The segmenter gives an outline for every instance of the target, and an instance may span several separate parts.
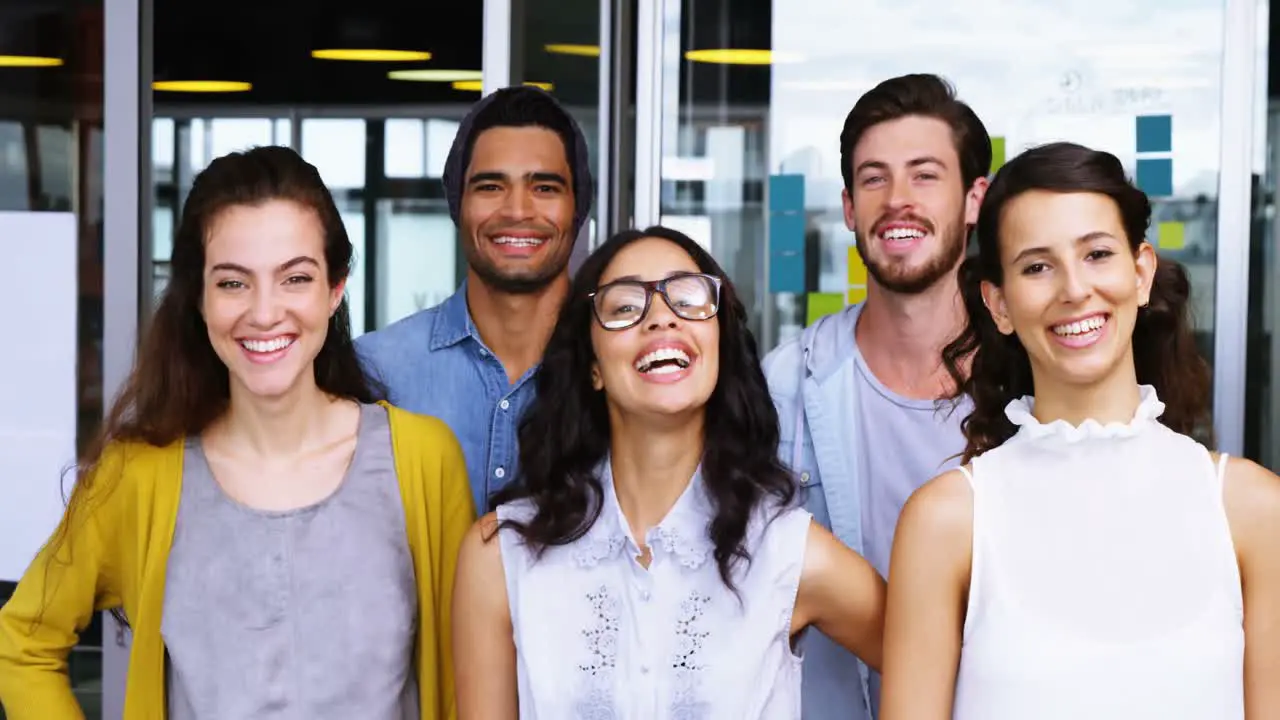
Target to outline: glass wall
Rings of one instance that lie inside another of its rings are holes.
[[[103,269],[103,6],[101,0],[75,2],[52,0],[40,3],[0,3],[0,212],[71,214],[76,240],[72,251],[77,268],[28,267],[28,261],[48,255],[24,244],[44,241],[54,245],[56,238],[0,237],[18,273],[76,273],[66,287],[77,296],[66,303],[76,314],[74,381],[74,427],[75,443],[66,442],[65,454],[38,477],[14,476],[29,467],[35,420],[31,406],[16,408],[13,399],[25,396],[14,382],[30,381],[30,377],[0,376],[0,397],[11,400],[0,420],[0,503],[14,502],[14,493],[32,503],[70,491],[70,479],[64,485],[58,469],[74,463],[75,444],[83,444],[97,430],[102,411]],[[102,624],[96,620],[82,636],[69,661],[73,688],[88,718],[100,716]],[[0,575],[0,605],[9,599],[16,577]],[[51,401],[64,397],[60,388],[49,387],[42,390]],[[0,521],[0,542],[16,542]],[[3,324],[13,333],[21,324],[13,317]],[[9,304],[0,314],[24,311]],[[67,281],[65,277],[49,277],[49,284]],[[66,408],[51,408],[53,414],[63,413]],[[51,307],[49,322],[56,322]],[[19,352],[11,344],[6,352]]]
[[[266,144],[291,146],[317,167],[332,192],[356,251],[356,268],[347,285],[355,335],[377,329],[447,298],[462,280],[455,228],[449,218],[440,176],[459,121],[480,94],[482,3],[453,10],[446,24],[429,3],[383,0],[333,4],[323,12],[300,0],[272,3],[268,10],[254,5],[255,24],[246,25],[223,8],[200,19],[187,5],[169,0],[155,0],[155,70],[152,158],[152,296],[164,286],[176,223],[192,178],[214,158],[231,151]]]
[[[995,5],[967,3],[945,7],[929,1],[845,0],[684,0],[670,3],[663,36],[661,218],[704,242],[745,290],[766,349],[795,334],[816,317],[864,297],[866,275],[842,216],[839,136],[845,116],[859,96],[884,78],[912,72],[934,72],[950,79],[983,120],[995,141],[997,165],[1033,144],[1067,139],[1116,153],[1156,204],[1150,239],[1163,255],[1186,264],[1191,272],[1199,339],[1208,358],[1213,351],[1224,0],[1190,0],[1157,8],[1150,0],[1086,0],[1084,7],[1043,1]]]

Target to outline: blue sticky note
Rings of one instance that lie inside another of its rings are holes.
[[[1136,165],[1136,180],[1138,188],[1151,197],[1166,197],[1173,196],[1172,160],[1168,158],[1161,158],[1151,159],[1139,158]]]
[[[1160,115],[1158,116],[1137,116],[1136,121],[1136,151],[1140,153],[1153,152],[1172,152],[1172,119],[1170,115]]]
[[[805,228],[806,218],[803,211],[792,211],[788,212],[770,212],[769,217],[769,241],[768,246],[772,252],[787,251],[803,251],[805,244]]]
[[[769,293],[805,293],[805,273],[804,252],[800,250],[788,250],[771,252],[769,262]]]
[[[769,179],[769,207],[771,211],[804,210],[804,201],[805,177],[801,174],[788,174],[786,175],[771,175]]]

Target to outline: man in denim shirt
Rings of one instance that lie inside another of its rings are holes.
[[[903,504],[915,489],[954,464],[965,444],[959,422],[970,412],[967,400],[953,408],[936,402],[954,393],[955,385],[941,363],[941,349],[963,329],[966,319],[959,293],[958,270],[986,188],[992,153],[990,138],[980,120],[943,79],[930,75],[910,75],[887,80],[861,97],[847,117],[840,139],[844,216],[868,273],[866,300],[819,321],[766,356],[764,368],[781,421],[781,457],[797,473],[810,512],[887,578],[894,531]],[[879,712],[879,677],[826,637],[811,630],[804,639],[803,712],[805,720],[868,720]]]
[[[514,477],[517,471],[517,426],[535,391],[533,378],[569,287],[569,262],[576,238],[591,209],[592,183],[585,139],[575,120],[547,93],[529,86],[500,89],[477,103],[462,122],[446,162],[442,180],[469,272],[457,292],[438,306],[424,310],[359,339],[356,344],[370,372],[388,386],[390,402],[411,411],[440,418],[450,426],[463,447],[477,511],[486,508],[489,495]]]

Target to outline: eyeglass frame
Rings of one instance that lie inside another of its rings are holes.
[[[680,272],[655,281],[649,281],[634,279],[619,279],[598,287],[586,295],[586,299],[590,303],[593,316],[600,327],[607,331],[621,331],[630,329],[642,323],[650,310],[655,293],[660,294],[672,313],[684,320],[695,322],[707,321],[718,316],[721,306],[723,279],[715,275],[699,272]],[[634,322],[620,327],[609,327],[599,315],[599,309],[595,301],[596,297],[610,288],[619,285],[637,285],[643,288],[645,292],[644,306]],[[667,286],[669,282],[689,277],[697,277],[710,281],[714,294],[714,311],[706,317],[694,318],[687,317],[675,308],[667,292]]]

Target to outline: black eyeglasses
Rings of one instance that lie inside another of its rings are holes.
[[[701,321],[710,319],[718,313],[720,297],[721,279],[711,275],[696,273],[679,273],[657,281],[621,280],[606,284],[586,296],[591,300],[595,317],[602,328],[613,331],[624,330],[639,324],[647,314],[654,292],[661,294],[670,309],[678,316],[686,320]]]

